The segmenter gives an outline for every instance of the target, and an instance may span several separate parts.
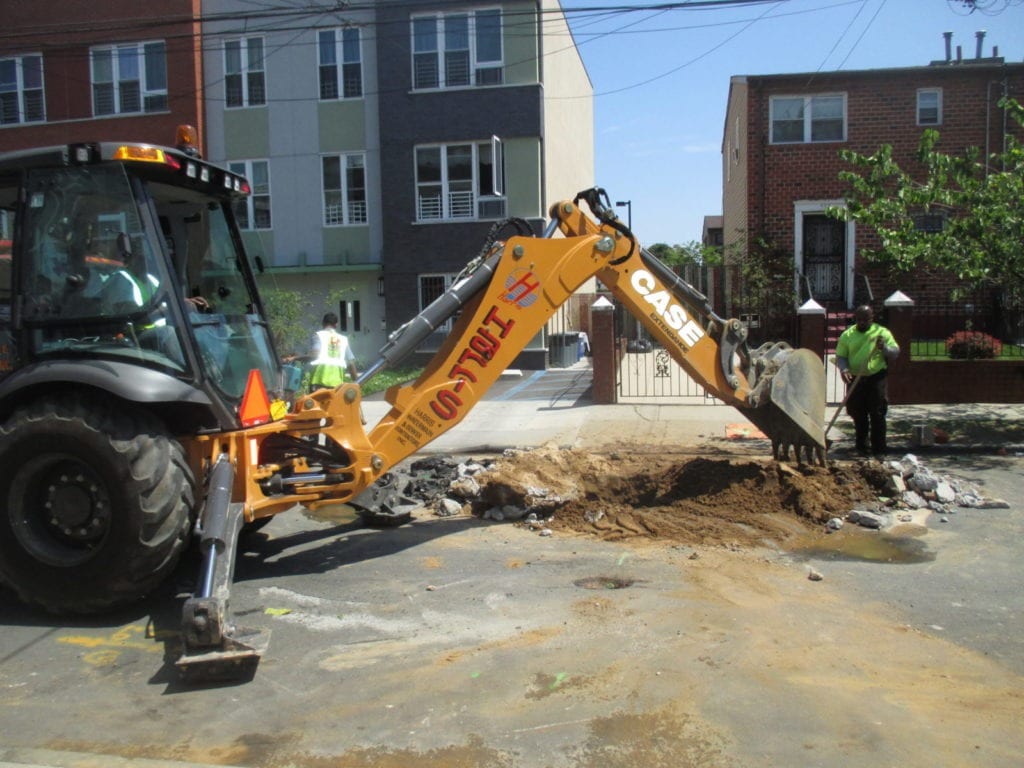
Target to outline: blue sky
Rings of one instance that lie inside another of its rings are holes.
[[[944,31],[953,32],[953,52],[961,45],[964,57],[974,57],[978,30],[986,30],[982,55],[991,56],[993,45],[1008,62],[1024,62],[1024,3],[1019,0],[979,0],[990,8],[969,13],[962,3],[949,0],[783,0],[736,7],[662,11],[640,10],[624,12],[623,8],[645,8],[649,3],[619,3],[610,11],[579,10],[613,6],[608,0],[561,0],[593,86],[595,118],[595,181],[616,201],[630,200],[633,230],[644,245],[662,242],[673,244],[700,240],[703,215],[721,213],[721,140],[730,76],[739,75],[847,70],[926,65],[945,56]],[[566,190],[563,197],[571,197],[577,190]],[[625,222],[628,209],[618,209]]]

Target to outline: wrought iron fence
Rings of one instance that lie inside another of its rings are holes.
[[[919,305],[914,307],[913,336],[910,353],[913,359],[939,359],[993,357],[1016,359],[1024,358],[1024,302],[1008,300],[1008,293],[1001,291],[993,295],[979,292],[956,303]]]

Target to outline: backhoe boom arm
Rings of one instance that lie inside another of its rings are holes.
[[[712,395],[739,409],[771,438],[776,455],[790,447],[824,451],[824,368],[813,353],[779,344],[752,353],[746,346],[746,328],[736,320],[723,320],[713,312],[704,297],[643,248],[603,202],[601,190],[589,190],[573,200],[555,204],[545,237],[515,235],[490,247],[469,265],[452,288],[393,336],[370,372],[395,364],[446,321],[456,317],[446,340],[416,381],[390,389],[385,395],[391,410],[368,432],[362,427],[359,382],[317,391],[299,400],[294,411],[283,420],[235,433],[199,438],[211,466],[223,452],[249,467],[236,475],[236,499],[244,496],[246,520],[273,515],[297,503],[312,507],[327,503],[350,502],[386,477],[388,470],[458,424],[559,308],[591,277],[597,277],[686,371]]]

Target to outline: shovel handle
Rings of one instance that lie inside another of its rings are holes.
[[[834,425],[839,415],[842,411],[854,389],[863,376],[858,375],[853,378],[842,400],[836,410],[824,433],[826,437],[828,433]],[[868,362],[870,363],[871,359],[881,351],[877,346],[869,353]]]
[[[855,376],[847,390],[842,400],[838,406],[824,433],[826,437],[838,418],[854,389],[861,379],[861,376]]]

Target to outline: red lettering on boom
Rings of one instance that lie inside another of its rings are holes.
[[[444,389],[439,391],[430,405],[436,415],[445,420],[454,420],[458,415],[458,407],[462,405],[462,400],[455,393],[448,389]]]
[[[501,346],[501,340],[506,337],[516,322],[510,319],[506,320],[498,316],[497,306],[492,306],[485,317],[484,322],[469,340],[449,372],[448,377],[454,381],[453,387],[439,390],[429,405],[435,414],[444,420],[451,421],[459,416],[459,407],[464,403],[457,393],[461,392],[466,383],[476,383],[479,379],[469,364],[474,364],[480,369],[486,368],[496,355]],[[497,335],[490,329],[497,328]]]

